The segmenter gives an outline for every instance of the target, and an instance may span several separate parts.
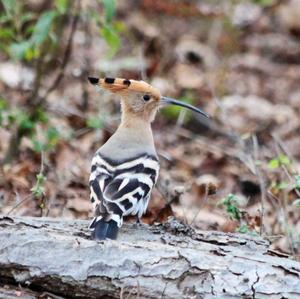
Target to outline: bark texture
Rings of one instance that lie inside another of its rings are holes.
[[[124,225],[120,233],[118,241],[108,241],[96,242],[90,239],[87,221],[71,221],[45,218],[9,217],[0,217],[0,298],[14,298],[20,298],[18,284],[24,287],[24,298],[34,298],[33,291],[47,295],[39,298],[189,298],[216,298],[220,299],[239,298],[300,298],[300,263],[278,255],[270,250],[268,242],[258,237],[238,234],[226,234],[219,232],[207,232],[195,230],[172,219],[162,225],[137,227],[133,225]],[[10,292],[8,297],[4,294]]]

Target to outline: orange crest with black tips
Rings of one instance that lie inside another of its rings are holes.
[[[143,81],[132,80],[121,78],[107,78],[109,77],[103,78],[105,79],[99,78],[90,77],[88,78],[91,84],[100,86],[102,88],[111,92],[122,95],[129,95],[131,91],[132,92],[138,92],[146,94],[150,94],[152,95],[154,99],[159,100],[161,97],[160,91],[149,84]]]

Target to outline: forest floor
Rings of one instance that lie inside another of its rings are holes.
[[[188,6],[175,5],[172,1],[164,1],[170,5],[159,5],[160,1],[144,1],[138,5],[128,8],[130,1],[119,2],[115,18],[124,26],[121,36],[122,46],[113,58],[107,56],[108,47],[93,25],[84,26],[81,20],[74,34],[73,47],[63,78],[47,98],[47,115],[52,126],[56,128],[59,136],[55,140],[55,146],[41,155],[35,148],[36,144],[28,137],[22,139],[19,156],[1,168],[0,183],[0,214],[60,217],[72,219],[87,219],[92,217],[88,183],[91,160],[95,151],[108,139],[118,126],[120,115],[119,101],[110,95],[96,92],[86,79],[87,75],[143,79],[161,90],[164,95],[190,102],[207,112],[212,118],[208,121],[181,109],[162,109],[153,124],[154,136],[161,165],[159,181],[143,221],[147,223],[162,222],[172,215],[203,230],[238,231],[244,233],[261,234],[272,242],[273,249],[300,258],[300,209],[297,205],[300,191],[300,21],[294,14],[300,7],[297,1],[285,2],[279,1],[266,7],[250,3],[231,5],[196,5],[199,1],[191,1]],[[9,99],[10,107],[22,106],[32,83],[35,70],[32,66],[10,60],[6,55],[0,53],[0,98]],[[12,131],[4,126],[0,128],[0,159],[5,158]],[[35,198],[31,190],[36,184],[36,176],[41,170],[46,179],[43,183],[44,196]],[[45,135],[44,126],[39,124],[36,128],[37,136],[42,139]],[[52,82],[55,75],[50,72],[43,80]]]

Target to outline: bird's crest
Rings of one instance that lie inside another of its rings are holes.
[[[149,84],[143,81],[132,80],[121,78],[100,78],[90,77],[88,78],[91,84],[99,86],[104,89],[114,93],[126,95],[126,94],[130,94],[131,91],[135,92],[139,92],[147,94],[151,94],[155,99],[159,100],[161,97],[159,90],[153,87]]]

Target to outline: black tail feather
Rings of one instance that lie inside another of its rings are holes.
[[[115,240],[117,239],[118,231],[118,227],[117,222],[113,220],[107,221],[103,220],[105,219],[100,219],[93,225],[94,229],[92,236],[95,240],[101,240],[110,239]]]

